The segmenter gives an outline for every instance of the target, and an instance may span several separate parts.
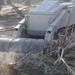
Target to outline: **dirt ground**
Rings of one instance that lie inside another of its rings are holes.
[[[12,32],[14,28],[18,23],[19,21],[23,19],[29,10],[36,6],[39,2],[34,1],[32,0],[31,4],[32,2],[32,5],[30,6],[26,6],[22,4],[16,3],[9,5],[0,6],[0,35],[2,35],[11,36],[12,34]],[[36,2],[36,3],[35,4],[35,2]]]

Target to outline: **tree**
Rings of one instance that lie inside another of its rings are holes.
[[[30,1],[31,0],[25,0],[25,5],[30,6],[31,6]]]
[[[4,5],[4,0],[0,0],[0,5]]]

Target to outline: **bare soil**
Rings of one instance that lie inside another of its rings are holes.
[[[28,12],[28,11],[34,7],[40,2],[42,1],[32,0],[31,2],[31,6],[25,6],[23,3],[23,1],[21,4],[17,3],[13,3],[9,5],[0,6],[0,35],[2,35],[11,36],[12,34],[12,32],[14,28],[18,23],[19,21],[23,19]]]
[[[32,8],[33,8],[33,6],[31,7],[26,6],[19,4],[13,4],[11,5],[6,5],[1,7],[0,12],[0,35],[4,35],[11,36],[12,34],[13,28],[17,25],[20,20],[24,18],[25,14],[27,14],[28,11]]]

